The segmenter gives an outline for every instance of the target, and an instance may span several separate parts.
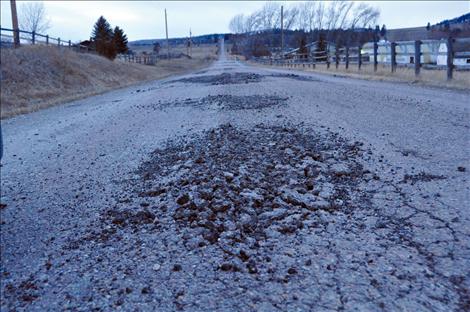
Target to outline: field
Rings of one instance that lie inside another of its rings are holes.
[[[149,66],[122,62],[117,60],[113,62],[97,55],[77,53],[66,49],[59,50],[55,47],[37,46],[25,46],[18,49],[1,49],[1,56],[2,63],[1,70],[2,79],[1,98],[1,119],[6,118],[77,99],[105,92],[114,89],[129,86],[141,82],[164,78],[172,75],[186,73],[209,65],[215,58],[215,47],[201,47],[193,50],[195,56],[191,59],[183,58],[159,61],[156,66]]]

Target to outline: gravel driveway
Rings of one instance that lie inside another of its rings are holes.
[[[2,121],[5,148],[1,171],[1,311],[117,311],[335,311],[470,311],[470,118],[467,92],[249,67],[222,57],[212,67],[201,72],[115,91]]]

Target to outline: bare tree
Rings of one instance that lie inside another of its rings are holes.
[[[315,1],[310,1],[304,2],[299,4],[299,8],[298,25],[300,29],[312,31],[315,28],[316,18],[317,1],[313,0]]]
[[[245,18],[243,14],[239,14],[235,16],[230,20],[229,27],[230,31],[234,33],[243,33],[245,30]]]
[[[280,18],[281,4],[274,2],[268,2],[256,13],[257,25],[259,30],[265,30],[279,28],[280,26]]]
[[[29,2],[21,5],[19,12],[19,19],[20,29],[25,30],[30,32],[43,33],[50,28],[50,22],[46,15],[46,11],[43,2]]]
[[[343,4],[344,6],[342,16],[339,16],[339,23],[337,26],[338,29],[342,29],[346,27],[347,27],[347,23],[349,18],[349,16],[352,11],[353,5],[354,7],[354,2],[348,2]]]
[[[284,11],[284,28],[287,29],[293,29],[295,25],[299,24],[298,23],[299,9],[297,6],[293,6],[286,8]]]
[[[339,1],[334,1],[328,6],[327,15],[326,13],[327,22],[326,26],[327,30],[337,29],[342,27],[347,17],[348,13],[349,13],[354,2],[350,2],[345,0],[337,0]]]
[[[256,30],[258,30],[257,27],[257,13],[259,12],[256,12],[252,14],[247,16],[244,20],[244,32],[252,32]]]
[[[380,11],[376,8],[373,7],[368,4],[364,3],[360,3],[353,11],[353,17],[350,22],[349,27],[351,28],[362,27],[364,28],[375,25],[380,15]]]
[[[319,2],[316,8],[315,14],[315,18],[316,24],[315,28],[320,30],[323,29],[325,16],[325,4],[322,0],[321,2]]]

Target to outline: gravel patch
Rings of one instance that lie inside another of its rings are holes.
[[[321,80],[311,77],[298,75],[296,74],[291,74],[277,73],[275,74],[267,75],[267,77],[283,78],[294,79],[292,80],[303,81],[309,81],[322,82]]]
[[[334,212],[338,210],[349,210],[363,201],[354,192],[363,174],[362,167],[354,160],[360,152],[359,145],[347,143],[336,137],[324,138],[303,133],[292,127],[266,127],[261,125],[250,131],[238,130],[230,125],[225,125],[207,133],[204,138],[182,145],[173,142],[167,149],[155,151],[150,161],[141,166],[140,173],[145,187],[139,191],[141,196],[156,199],[154,195],[158,194],[158,205],[165,205],[166,211],[157,218],[172,218],[181,230],[188,230],[192,239],[185,242],[190,249],[196,236],[201,238],[196,246],[200,247],[210,244],[217,244],[226,248],[229,255],[236,255],[243,261],[248,253],[256,253],[259,242],[268,238],[291,234],[304,227],[304,221],[319,210]],[[241,253],[232,249],[235,245],[245,250]],[[255,270],[247,264],[247,271]],[[338,161],[335,165],[328,165],[332,161]]]
[[[153,110],[163,109],[171,107],[190,107],[204,109],[212,109],[220,111],[245,110],[259,110],[267,108],[287,106],[288,97],[284,97],[273,95],[254,95],[248,96],[226,95],[210,95],[205,97],[197,99],[190,98],[166,103],[159,102],[145,105],[138,104],[134,107],[141,109],[155,109]]]
[[[177,239],[186,250],[203,249],[212,245],[222,252],[221,257],[206,258],[216,272],[238,272],[248,274],[270,274],[272,254],[266,246],[282,241],[282,237],[296,235],[317,225],[319,212],[334,214],[339,212],[348,214],[359,205],[368,205],[368,199],[358,188],[366,173],[356,159],[362,154],[360,143],[349,143],[333,134],[322,136],[304,131],[292,126],[266,126],[261,124],[250,130],[241,130],[227,124],[187,141],[175,140],[168,142],[166,147],[153,153],[150,160],[141,165],[136,179],[126,187],[134,191],[105,214],[102,219],[104,230],[85,240],[105,241],[113,240],[127,232],[135,233],[160,231]],[[296,275],[297,268],[286,268],[289,275]],[[174,271],[181,270],[179,264],[175,264]]]
[[[441,180],[446,179],[446,177],[441,175],[437,175],[429,173],[423,172],[419,172],[421,173],[413,174],[405,174],[403,179],[403,183],[409,183],[413,185],[418,182],[427,182],[435,180]]]
[[[167,83],[173,83],[177,82],[182,83],[195,83],[213,85],[241,84],[245,84],[259,82],[261,81],[263,76],[259,74],[253,73],[246,73],[237,72],[233,73],[224,73],[217,75],[198,76],[174,80]]]

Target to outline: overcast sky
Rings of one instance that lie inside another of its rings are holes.
[[[48,33],[52,36],[74,41],[81,40],[89,38],[94,22],[102,15],[109,21],[112,26],[120,26],[127,33],[129,40],[161,38],[165,36],[164,10],[166,7],[168,14],[169,37],[180,37],[187,36],[191,27],[193,35],[228,32],[228,25],[230,18],[239,13],[248,14],[263,6],[264,1],[173,1],[169,2],[137,1],[44,1],[45,7],[51,23]],[[368,3],[379,8],[381,12],[379,24],[385,24],[388,29],[419,26],[424,26],[429,22],[433,24],[445,19],[453,18],[470,12],[470,1],[368,1]],[[11,28],[11,13],[9,0],[1,0],[1,26]],[[23,1],[17,1],[17,7],[20,11]]]

